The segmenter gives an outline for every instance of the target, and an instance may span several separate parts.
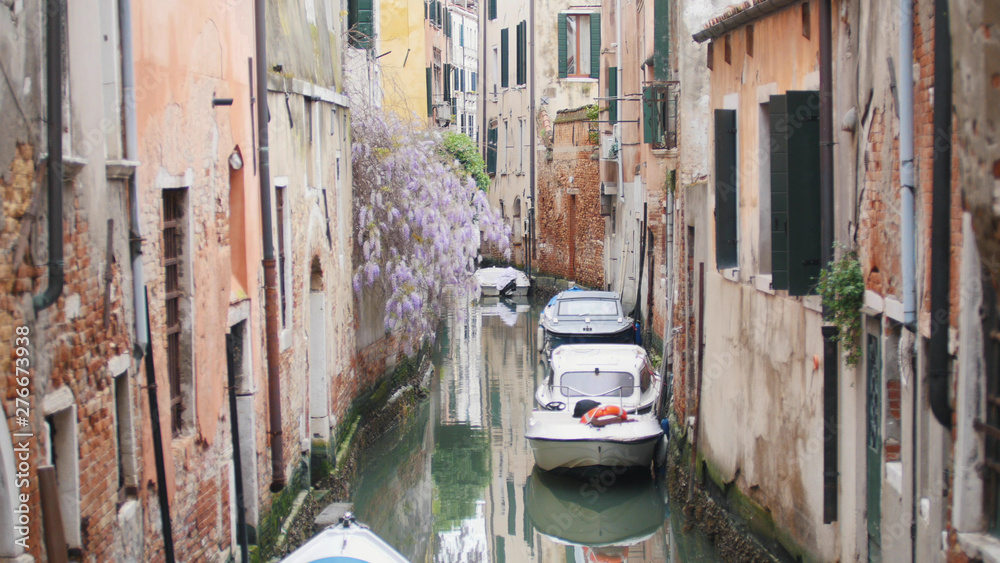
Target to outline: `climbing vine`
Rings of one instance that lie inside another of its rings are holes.
[[[442,312],[450,290],[462,293],[475,289],[473,272],[481,241],[493,244],[509,253],[510,232],[465,168],[452,156],[442,135],[438,132],[375,107],[367,107],[361,99],[352,110],[352,161],[355,234],[353,287],[357,293],[364,292],[384,301],[384,327],[399,336],[409,352],[425,340],[433,340],[437,321]]]
[[[443,140],[443,148],[446,154],[457,161],[463,171],[474,179],[478,188],[483,191],[489,191],[490,179],[486,171],[485,162],[474,141],[466,135],[449,131],[444,133]]]
[[[861,310],[864,303],[865,286],[862,272],[856,253],[840,247],[843,252],[841,258],[830,263],[820,274],[817,290],[822,299],[822,304],[830,320],[838,330],[838,340],[843,348],[847,364],[852,367],[857,365],[861,357],[861,349],[860,340],[862,328],[861,321]]]

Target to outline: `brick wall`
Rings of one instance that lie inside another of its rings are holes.
[[[110,319],[107,329],[102,325],[105,302],[105,273],[104,245],[95,243],[94,229],[107,229],[105,221],[93,225],[86,211],[89,191],[76,182],[67,183],[64,192],[64,232],[65,286],[57,303],[35,316],[30,298],[48,286],[47,269],[40,254],[47,238],[43,217],[30,229],[31,239],[21,237],[32,197],[46,190],[44,174],[35,169],[35,147],[21,142],[14,154],[1,155],[7,164],[0,180],[4,205],[4,221],[0,239],[4,252],[0,253],[0,348],[0,391],[10,433],[32,431],[33,438],[14,437],[14,443],[27,442],[30,457],[29,486],[19,491],[29,495],[30,524],[29,553],[38,560],[45,560],[41,524],[41,501],[36,469],[48,463],[45,452],[50,442],[44,430],[42,398],[61,389],[69,389],[77,409],[76,427],[79,450],[79,500],[81,547],[87,559],[101,561],[119,559],[122,544],[117,515],[118,485],[114,384],[107,362],[131,350],[123,291],[130,292],[122,275],[120,248],[115,248],[116,263],[112,264]],[[15,376],[15,327],[29,327],[27,347],[31,373],[28,426],[22,427],[15,418],[18,385]],[[40,215],[46,214],[46,199],[43,192],[37,201]],[[19,248],[25,252],[17,265],[11,262]],[[138,386],[131,387],[133,405],[139,399]],[[115,216],[116,228],[123,228],[127,221]],[[109,207],[119,205],[112,197]]]
[[[553,147],[537,158],[537,257],[533,263],[541,273],[572,279],[585,286],[600,289],[604,287],[604,253],[605,219],[600,214],[600,185],[598,161],[593,159],[595,146],[589,141],[589,122],[576,117],[572,120],[556,118]]]

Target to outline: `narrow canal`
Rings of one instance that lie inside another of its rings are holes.
[[[542,303],[514,303],[485,298],[452,312],[438,337],[430,397],[421,403],[414,417],[385,435],[360,460],[353,497],[356,515],[413,562],[547,562],[624,561],[663,562],[717,560],[698,533],[680,533],[682,524],[672,512],[664,484],[644,471],[617,473],[607,468],[581,479],[564,477],[535,469],[532,454],[524,435],[533,406],[533,393],[543,373],[538,359],[536,328]]]

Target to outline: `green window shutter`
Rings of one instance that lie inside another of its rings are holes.
[[[618,98],[617,87],[617,67],[609,67],[608,71],[607,86],[607,94],[609,98]],[[616,99],[609,99],[608,104],[608,119],[611,125],[617,123],[617,110],[618,104]]]
[[[738,209],[737,192],[736,111],[716,109],[714,114],[715,122],[715,222],[717,270],[738,267],[738,241],[737,218]]]
[[[558,74],[559,78],[567,78],[567,14],[559,14],[558,19]]]
[[[447,11],[443,11],[443,22],[445,34],[447,38],[452,38],[451,20],[450,16]]]
[[[460,46],[464,46],[464,25],[460,25],[459,30],[459,42]]]
[[[498,130],[495,128],[489,128],[487,134],[487,138],[486,163],[487,173],[494,174],[496,173],[497,150]]]
[[[433,76],[431,67],[426,67],[426,92],[427,110],[427,114],[429,117],[433,115],[433,103],[432,99],[433,89]]]
[[[788,257],[788,174],[787,101],[785,95],[771,95],[769,101],[770,162],[771,215],[770,220],[771,235],[772,287],[777,290],[787,290],[789,286]]]
[[[447,63],[444,63],[443,68],[443,100],[447,102],[451,99],[451,88],[450,86],[452,74],[451,64]]]
[[[789,294],[794,296],[814,294],[820,271],[822,250],[820,226],[819,121],[819,93],[815,91],[788,91],[787,95],[788,167],[788,248]]]
[[[599,79],[600,71],[601,33],[601,18],[600,13],[592,13],[590,17],[591,51],[591,67],[590,78]]]
[[[506,27],[501,30],[501,43],[500,47],[501,67],[500,71],[501,75],[501,86],[505,88],[509,86],[509,62],[508,58],[509,48],[509,31]]]
[[[491,20],[495,20],[497,17],[497,0],[489,0],[488,11],[488,18]]]
[[[646,86],[643,91],[643,139],[645,143],[653,143],[659,141],[656,137],[660,117],[659,115],[658,92],[656,88],[651,86]]]
[[[427,1],[428,0],[425,0],[424,5],[425,10],[424,11],[424,16],[425,20],[429,18],[429,5]]]
[[[655,0],[654,15],[654,49],[653,62],[655,80],[666,81],[670,79],[670,0]]]
[[[519,86],[527,82],[527,74],[525,70],[527,66],[527,58],[526,48],[528,44],[527,37],[528,23],[523,21],[517,25],[517,82]]]

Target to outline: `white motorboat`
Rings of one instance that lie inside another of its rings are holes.
[[[410,563],[400,553],[364,525],[356,522],[349,511],[338,524],[329,527],[320,532],[303,545],[283,559],[281,563],[331,563],[335,562],[352,563]]]
[[[640,346],[619,344],[567,344],[552,351],[551,370],[536,392],[537,409],[532,414],[526,434],[538,466],[546,470],[595,466],[628,467],[649,467],[663,432],[654,412],[659,390],[659,375],[652,368],[644,350]]]
[[[575,288],[561,292],[552,298],[543,311],[539,321],[539,336],[540,348],[546,356],[562,344],[595,343],[636,344],[636,333],[633,319],[625,315],[620,299],[615,292],[580,290]]]
[[[480,287],[483,296],[526,296],[530,287],[530,280],[525,273],[514,268],[488,267],[476,270],[474,276]]]

